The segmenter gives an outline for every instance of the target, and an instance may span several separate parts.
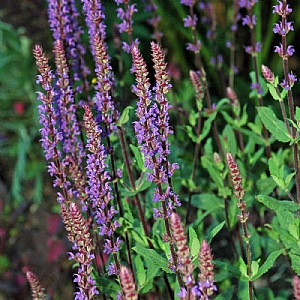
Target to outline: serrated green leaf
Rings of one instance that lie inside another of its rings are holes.
[[[168,273],[172,273],[172,272],[168,267],[168,260],[160,255],[153,249],[148,249],[143,247],[139,245],[136,246],[132,248],[136,253],[137,253],[143,257],[147,260],[151,260],[152,263],[158,268],[163,270]]]
[[[291,201],[283,200],[278,200],[269,196],[265,195],[258,195],[257,198],[258,201],[262,203],[269,208],[276,211],[277,212],[281,210],[286,211],[294,212],[300,209],[300,206],[297,204]]]
[[[270,93],[274,100],[280,100],[281,98],[279,94],[278,96],[278,94],[275,87],[272,85],[268,83],[267,84],[268,88]]]
[[[214,260],[213,262],[215,266],[223,270],[223,271],[227,271],[230,275],[242,281],[247,282],[248,280],[248,278],[244,276],[238,268],[233,266],[229,263],[221,262],[223,261],[218,261]]]
[[[284,167],[284,165],[279,166],[274,158],[270,158],[268,161],[269,171],[270,169],[270,174],[275,176],[283,181]]]
[[[225,223],[225,221],[222,222],[212,229],[209,234],[205,237],[205,240],[210,244],[212,240],[223,227]]]
[[[292,139],[286,129],[285,124],[283,121],[279,120],[271,109],[267,107],[257,107],[259,117],[265,126],[270,132],[274,137],[277,140],[281,142],[288,142],[292,141]]]
[[[121,126],[126,123],[128,122],[129,118],[129,111],[133,109],[133,107],[131,106],[127,106],[123,111],[119,119],[116,124],[117,126]]]
[[[280,249],[280,250],[275,251],[271,253],[263,264],[259,269],[257,273],[253,276],[251,278],[252,281],[256,280],[262,276],[264,274],[273,266],[275,261],[278,257],[279,256],[283,253],[284,249]]]
[[[289,256],[291,260],[293,272],[294,270],[295,272],[299,277],[300,275],[300,256],[295,254],[289,253]]]
[[[285,181],[285,186],[288,187],[288,185],[289,185],[291,181],[294,177],[296,173],[297,172],[294,172],[286,176]]]
[[[271,175],[272,179],[275,181],[276,185],[280,187],[280,188],[284,188],[284,183],[283,179],[281,179],[274,175]]]
[[[147,269],[147,273],[146,280],[144,283],[144,285],[141,289],[140,293],[142,294],[146,293],[152,289],[153,287],[153,278],[158,274],[159,270],[151,261],[146,261]]]

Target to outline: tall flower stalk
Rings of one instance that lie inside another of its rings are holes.
[[[256,40],[255,29],[257,18],[253,12],[253,8],[255,4],[259,0],[239,0],[239,4],[241,8],[245,8],[247,12],[246,16],[242,18],[242,26],[248,26],[250,29],[251,40],[251,44],[245,48],[246,52],[251,55],[253,64],[254,72],[254,81],[251,86],[252,89],[256,91],[256,94],[258,101],[259,106],[262,107],[263,106],[262,93],[262,89],[260,85],[259,78],[259,70],[258,61],[257,57],[259,52],[261,52],[261,43]],[[266,144],[266,154],[269,159],[271,156],[271,146],[270,148],[268,133],[264,124],[263,126],[263,134]]]
[[[275,51],[282,59],[283,64],[284,78],[281,83],[282,87],[287,90],[287,95],[289,111],[289,116],[291,121],[295,123],[295,108],[292,90],[291,89],[297,79],[293,73],[289,71],[289,57],[293,55],[294,51],[295,51],[293,45],[287,45],[286,35],[290,32],[294,30],[292,23],[288,21],[287,17],[292,11],[292,10],[286,0],[283,1],[278,1],[278,5],[274,6],[273,14],[274,13],[278,14],[281,17],[281,21],[274,26],[273,32],[281,36],[281,42],[280,46],[275,46]],[[297,201],[300,202],[300,186],[299,153],[298,143],[296,140],[293,144],[294,162],[294,166],[296,174],[296,179]],[[292,138],[295,140],[297,136],[296,128],[292,125]]]
[[[227,164],[230,172],[231,178],[232,183],[234,188],[234,193],[238,200],[238,207],[241,213],[238,218],[242,226],[243,234],[243,238],[246,245],[247,265],[247,273],[250,278],[252,274],[252,262],[251,258],[250,237],[251,235],[248,230],[247,225],[247,221],[249,217],[249,213],[246,209],[246,204],[244,200],[245,189],[243,188],[242,181],[239,168],[234,159],[231,153],[227,153]],[[249,299],[252,300],[253,298],[253,284],[250,279],[248,283],[249,287]]]
[[[133,123],[136,136],[145,160],[145,165],[148,169],[147,180],[156,184],[152,201],[160,203],[159,208],[154,208],[154,218],[163,218],[166,230],[165,239],[170,245],[172,263],[174,264],[175,270],[179,284],[183,286],[182,280],[178,270],[177,258],[173,244],[171,243],[172,237],[169,221],[172,212],[175,207],[180,205],[177,195],[174,193],[171,179],[174,172],[178,167],[177,164],[170,164],[168,157],[170,152],[169,147],[168,136],[173,133],[168,123],[169,119],[168,112],[170,106],[165,95],[170,88],[166,71],[166,65],[163,60],[164,58],[161,48],[152,41],[151,47],[154,64],[156,84],[153,90],[154,94],[154,99],[153,99],[146,65],[139,51],[136,47],[132,48],[133,65],[136,76],[136,84],[133,89],[139,100],[137,105],[136,114],[139,120]],[[163,189],[165,184],[167,184],[167,188]]]

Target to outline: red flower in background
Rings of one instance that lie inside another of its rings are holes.
[[[22,115],[25,111],[25,107],[23,102],[19,101],[18,101],[14,103],[13,108],[16,114],[17,113],[18,115]]]

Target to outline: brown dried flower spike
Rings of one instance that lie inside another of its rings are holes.
[[[239,199],[242,199],[245,193],[245,191],[243,188],[242,183],[242,179],[240,175],[240,171],[231,153],[227,153],[227,164],[229,168],[233,185],[234,185],[235,192],[235,196]]]

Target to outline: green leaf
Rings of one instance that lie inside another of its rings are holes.
[[[137,255],[134,259],[134,263],[136,274],[137,282],[138,286],[142,287],[145,283],[146,279],[146,269],[145,271],[144,265],[142,261],[141,256]]]
[[[281,142],[288,142],[292,141],[292,139],[286,129],[285,124],[283,121],[279,120],[271,109],[267,107],[257,107],[259,117],[265,126],[271,133],[274,137],[277,140]]]
[[[270,158],[268,161],[269,171],[270,169],[270,174],[277,177],[283,181],[284,182],[283,178],[284,170],[284,165],[279,166],[274,158]]]
[[[261,267],[259,268],[257,273],[253,276],[251,278],[252,281],[256,280],[262,276],[264,274],[273,266],[275,261],[284,251],[284,249],[280,249],[280,250],[275,251],[271,253]]]
[[[256,275],[259,269],[259,265],[257,261],[252,261],[251,266],[252,274],[253,276]]]
[[[225,223],[225,221],[223,221],[214,228],[211,231],[205,238],[206,241],[210,244],[212,240],[223,227]]]
[[[117,126],[121,126],[126,123],[128,122],[129,118],[129,111],[133,109],[133,107],[131,106],[127,106],[123,111],[119,119],[116,124]]]
[[[199,253],[200,245],[200,244],[196,231],[191,227],[189,227],[189,247],[191,250],[191,256],[193,257],[197,257]]]
[[[248,278],[243,275],[242,274],[239,268],[232,266],[231,263],[227,263],[220,261],[213,260],[214,265],[219,268],[223,270],[223,271],[227,271],[233,277],[245,282],[248,281]]]
[[[188,135],[191,140],[195,143],[199,142],[198,141],[197,137],[194,133],[193,131],[193,127],[192,127],[188,125],[185,126],[185,127]],[[199,141],[200,143],[200,140]]]
[[[242,257],[239,257],[238,260],[238,266],[242,276],[244,277],[244,280],[241,279],[243,282],[246,278],[248,282],[248,276],[247,272],[248,272],[247,266]]]
[[[207,170],[211,178],[219,188],[224,186],[221,172],[219,170],[215,169],[214,164],[211,159],[211,158],[205,155],[201,157],[201,163],[203,167]]]
[[[295,117],[296,121],[300,121],[300,109],[297,105],[296,110]]]
[[[279,94],[278,96],[278,94],[275,87],[272,85],[268,83],[267,84],[268,88],[270,93],[274,100],[280,100],[281,98]]]
[[[287,211],[294,212],[300,209],[300,206],[297,204],[291,201],[283,200],[278,200],[269,196],[265,195],[258,195],[257,198],[258,201],[262,203],[269,208],[273,210],[278,211],[282,210],[283,211]]]
[[[159,273],[159,269],[150,261],[146,261],[147,269],[147,273],[146,280],[144,283],[143,287],[141,287],[141,294],[147,293],[149,291],[153,288],[153,278]]]
[[[235,134],[233,129],[232,126],[228,125],[226,125],[222,133],[225,145],[225,149],[229,152],[235,157],[237,152],[237,142]]]
[[[296,254],[289,253],[289,256],[291,260],[292,264],[292,268],[299,277],[300,275],[300,256]]]
[[[223,200],[215,195],[216,194],[202,193],[204,194],[200,194],[194,195],[193,194],[191,204],[200,209],[213,211],[214,210],[218,210],[222,208],[223,209],[224,208],[224,204]]]
[[[233,286],[231,286],[225,290],[216,297],[215,300],[230,300],[234,299],[233,296],[234,289],[235,287]]]
[[[209,133],[211,129],[212,125],[211,125],[212,123],[215,119],[217,115],[217,110],[215,110],[209,117],[209,118],[205,120],[203,125],[203,129],[200,135],[200,141],[202,141]]]
[[[131,144],[129,145],[133,153],[135,158],[138,165],[138,166],[142,172],[144,172],[148,169],[144,166],[144,160],[142,155],[138,147],[135,146]]]
[[[289,187],[288,186],[293,178],[296,174],[296,172],[294,172],[286,176],[285,181],[285,187]]]
[[[118,292],[120,291],[120,287],[119,284],[118,284],[110,279],[109,279],[104,275],[101,276],[96,278],[95,278],[99,292],[105,295],[110,295],[110,296],[115,298],[117,293]]]
[[[159,269],[161,269],[168,273],[173,273],[168,267],[168,260],[160,255],[153,249],[148,249],[143,247],[139,245],[136,246],[132,248],[135,252],[139,254],[145,258],[145,260],[149,260]]]

